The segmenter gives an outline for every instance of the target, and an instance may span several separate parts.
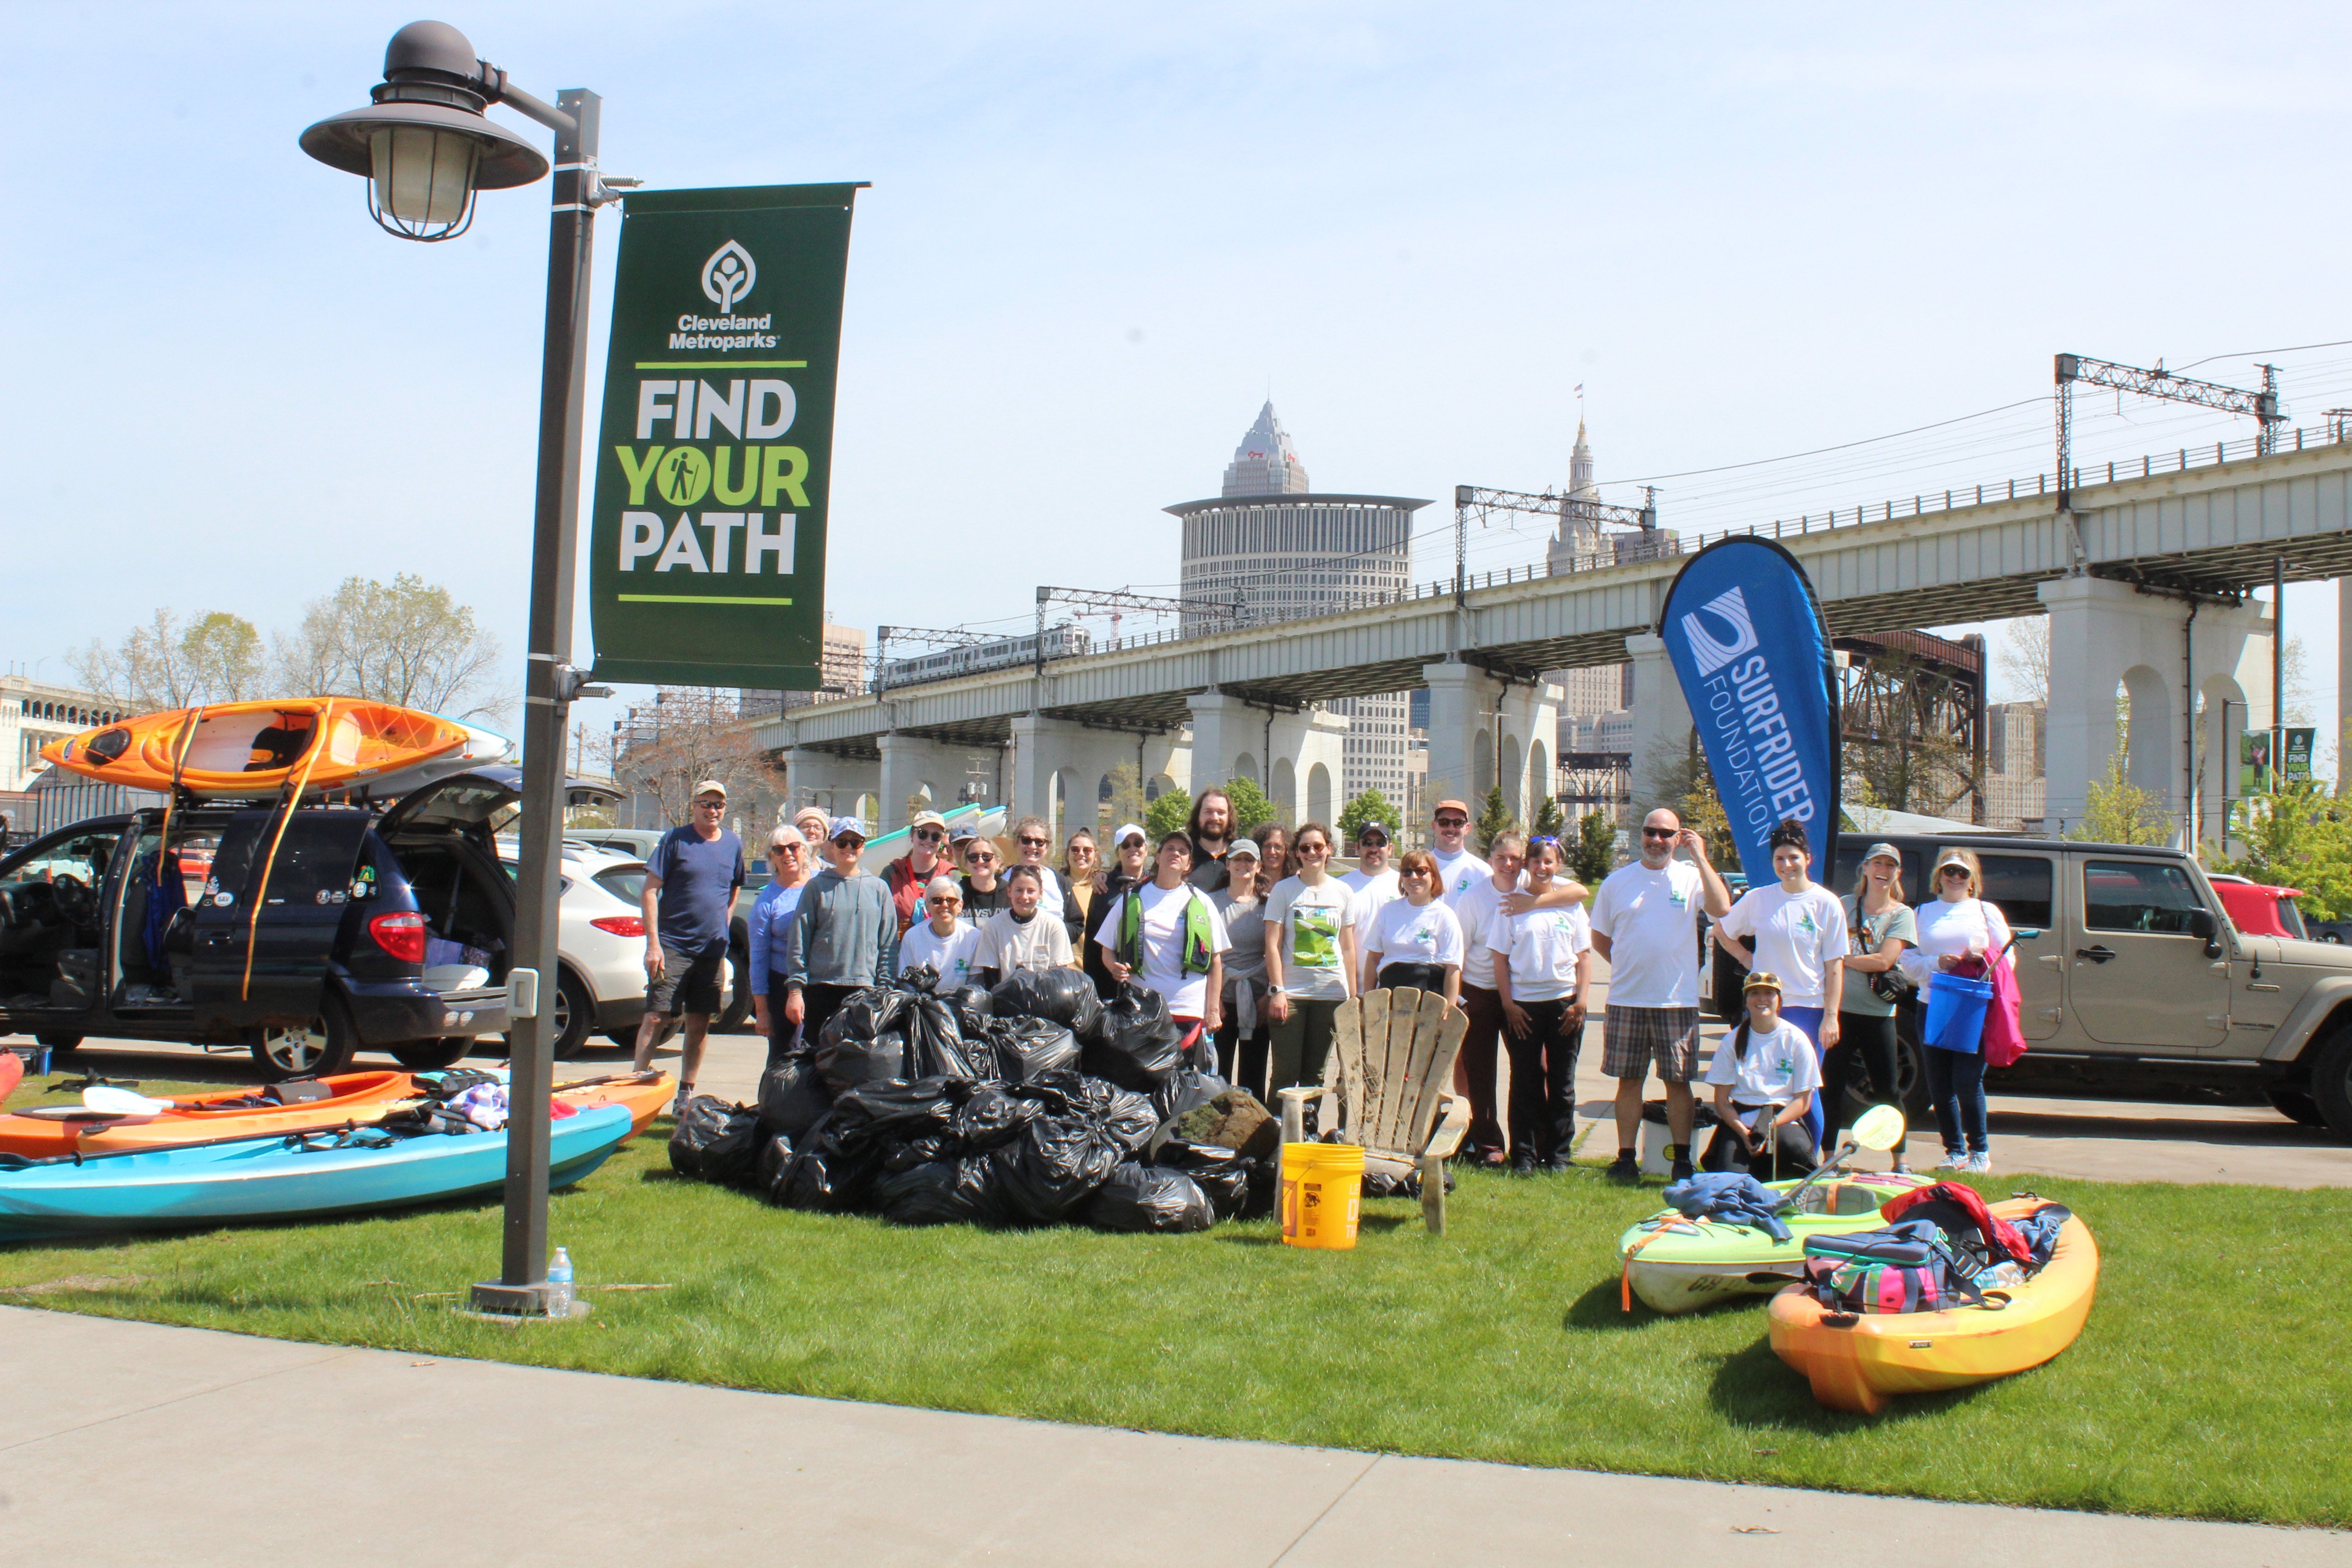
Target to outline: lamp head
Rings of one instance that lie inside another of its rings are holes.
[[[398,30],[386,48],[383,80],[371,90],[371,105],[317,122],[303,132],[299,142],[307,153],[329,166],[369,179],[370,211],[383,227],[404,237],[430,242],[454,237],[469,226],[478,191],[528,184],[546,174],[551,163],[536,147],[487,117],[486,108],[504,94],[505,74],[477,58],[473,47],[460,31],[444,23],[420,20]]]

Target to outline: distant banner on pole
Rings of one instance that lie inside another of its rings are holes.
[[[2246,798],[2273,793],[2272,737],[2269,731],[2244,731],[2240,735],[2239,795]]]
[[[819,688],[834,410],[843,296],[855,184],[644,192],[625,196],[590,531],[592,610],[597,678],[622,681],[797,690]]]
[[[2312,770],[2316,731],[2315,727],[2289,727],[2284,731],[2285,743],[2282,777],[2285,783],[2308,782],[2313,776]]]
[[[1772,541],[1738,536],[1707,547],[1687,561],[1668,592],[1659,629],[1685,694],[1745,870],[1752,885],[1771,879],[1769,834],[1784,818],[1802,822],[1815,853],[1814,879],[1829,877],[1840,825],[1841,737],[1834,670],[1826,627],[1811,584],[1794,558]]]

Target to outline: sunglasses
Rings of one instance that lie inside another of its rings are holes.
[[[1645,838],[1673,839],[1678,830],[1670,828],[1657,828],[1644,826],[1642,830],[1642,836]]]
[[[1318,841],[1297,846],[1293,852],[1299,855],[1314,855],[1328,856],[1330,852],[1329,847]]]
[[[1967,867],[1955,865],[1941,868],[1938,873],[1939,877],[1950,878],[1955,877],[1965,879],[1970,874]]]
[[[965,859],[970,862],[987,862],[996,860],[998,858],[994,851],[976,848],[966,851]]]
[[[1043,837],[1022,836],[1016,838],[1016,843],[1022,847],[1042,848],[1050,847],[1050,840]]]
[[[771,845],[770,851],[771,855],[789,855],[797,856],[803,852],[805,847],[803,843],[794,843]]]
[[[1425,878],[1430,875],[1427,871],[1418,868],[1412,868],[1400,871],[1400,879],[1410,879]]]
[[[1456,816],[1442,816],[1435,819],[1435,826],[1442,829],[1465,829],[1469,825],[1468,819]]]
[[[913,836],[918,841],[936,844],[944,841],[947,836],[943,829],[927,828],[916,832]]]

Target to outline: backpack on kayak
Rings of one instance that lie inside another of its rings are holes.
[[[1971,1264],[1970,1276],[2005,1261],[2030,1271],[2037,1267],[2032,1247],[2013,1225],[1991,1215],[1980,1195],[1962,1184],[1941,1182],[1896,1195],[1881,1206],[1880,1216],[1891,1224],[1902,1219],[1932,1221],[1960,1258]]]
[[[1857,1314],[1895,1314],[1943,1310],[1967,1304],[1985,1304],[1986,1297],[1972,1282],[1976,1268],[1958,1255],[1942,1231],[1931,1221],[1915,1218],[1881,1230],[1811,1237],[1804,1244],[1806,1283],[1819,1300],[1837,1310]]]

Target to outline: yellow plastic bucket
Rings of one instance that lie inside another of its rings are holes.
[[[1360,1146],[1307,1142],[1282,1144],[1280,1166],[1280,1210],[1283,1242],[1300,1247],[1346,1249],[1357,1245],[1365,1152]]]

